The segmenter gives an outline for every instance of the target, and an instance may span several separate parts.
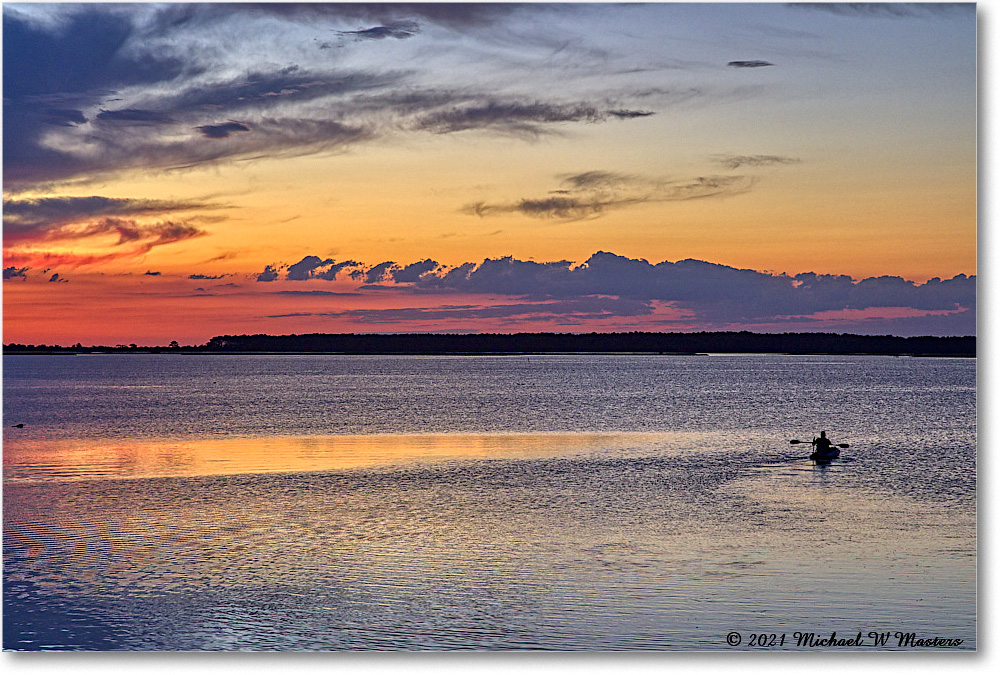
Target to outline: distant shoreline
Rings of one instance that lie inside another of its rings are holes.
[[[977,339],[973,336],[951,337],[908,337],[821,333],[794,333],[768,334],[744,332],[660,333],[634,333],[574,334],[546,333],[490,334],[337,334],[216,336],[203,345],[181,346],[175,342],[165,347],[126,345],[84,347],[80,343],[73,346],[6,344],[3,348],[4,355],[39,354],[119,354],[254,355],[385,355],[432,356],[633,355],[701,356],[713,354],[850,355],[975,358]]]

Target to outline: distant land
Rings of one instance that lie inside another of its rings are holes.
[[[134,344],[84,347],[80,344],[68,347],[40,345],[4,344],[3,354],[175,353],[196,354],[300,353],[434,355],[585,353],[699,354],[710,353],[766,353],[844,355],[899,355],[953,357],[976,357],[976,336],[942,337],[927,336],[917,337],[878,336],[828,333],[797,333],[765,334],[745,332],[661,333],[647,332],[571,334],[565,333],[469,334],[367,334],[233,335],[215,336],[204,345],[182,346],[175,341],[164,347],[141,347]]]

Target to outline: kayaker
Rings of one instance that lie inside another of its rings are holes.
[[[826,436],[826,432],[821,430],[820,436],[812,441],[812,445],[815,446],[815,452],[820,455],[828,453],[833,443]]]

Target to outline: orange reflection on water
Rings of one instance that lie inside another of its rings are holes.
[[[661,438],[663,434],[470,434],[302,436],[178,440],[174,439],[66,439],[6,441],[4,445],[4,481],[11,482],[217,475],[256,473],[338,470],[468,458],[516,458],[549,456],[640,447]]]

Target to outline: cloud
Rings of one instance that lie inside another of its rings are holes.
[[[878,277],[855,281],[845,276],[802,274],[792,277],[736,268],[697,260],[665,261],[654,265],[642,259],[632,259],[600,251],[575,268],[567,261],[544,263],[517,260],[510,257],[486,260],[478,265],[468,264],[447,273],[425,274],[416,284],[417,288],[464,293],[492,293],[540,299],[591,296],[609,296],[667,303],[695,312],[701,320],[718,324],[753,321],[776,317],[807,316],[823,311],[883,307],[909,307],[926,311],[967,309],[974,312],[976,296],[975,277],[957,276],[949,280],[932,279],[920,285],[897,277]]]
[[[168,6],[158,14],[157,21],[163,31],[178,25],[196,23],[218,23],[237,15],[263,15],[311,25],[333,21],[376,22],[386,26],[401,24],[417,24],[417,19],[455,29],[487,27],[502,18],[516,12],[540,11],[545,7],[521,3],[263,3],[243,4],[207,3]]]
[[[409,21],[405,20],[393,22],[383,26],[376,26],[371,28],[352,31],[338,31],[339,34],[345,36],[352,36],[357,40],[380,40],[388,38],[401,39],[407,39],[419,34],[421,30],[420,24],[415,21]]]
[[[305,257],[297,263],[289,266],[286,276],[287,280],[301,281],[312,279],[321,279],[329,281],[335,280],[339,272],[348,267],[355,267],[361,265],[353,261],[346,261],[338,263],[332,259],[322,259],[317,256],[311,255]]]
[[[629,111],[608,111],[586,103],[559,104],[537,101],[485,100],[425,114],[416,121],[414,128],[440,134],[479,129],[487,129],[521,136],[537,136],[544,132],[543,125],[568,122],[583,122],[590,123],[605,122],[610,116],[622,119],[644,116],[644,114],[633,114]]]
[[[9,249],[5,249],[3,253],[4,262],[22,265],[26,264],[32,267],[77,267],[100,264],[127,257],[131,257],[143,253],[127,249],[98,254],[90,253],[62,252]]]
[[[62,238],[82,238],[105,234],[115,234],[119,237],[116,246],[127,244],[137,244],[133,252],[144,253],[157,246],[173,243],[207,235],[205,231],[189,223],[167,221],[151,224],[139,223],[131,219],[106,218],[89,225],[85,228],[71,234],[63,233]]]
[[[3,268],[3,280],[5,281],[11,279],[19,278],[23,280],[27,279],[26,272],[31,268],[27,267],[23,267],[19,268],[14,266]]]
[[[302,296],[325,296],[348,297],[359,297],[363,295],[362,293],[354,292],[339,292],[319,290],[282,290],[275,293],[279,295]]]
[[[121,109],[119,110],[102,110],[97,114],[95,119],[102,122],[108,122],[143,125],[158,125],[174,123],[174,120],[168,115],[155,111],[135,109]]]
[[[191,222],[162,219],[154,221],[138,220],[147,216],[211,206],[203,203],[159,200],[142,200],[94,196],[29,199],[10,199],[4,201],[4,258],[6,262],[21,261],[35,265],[49,263],[76,267],[143,255],[155,247],[205,236],[207,232]],[[43,246],[56,242],[76,244],[88,239],[87,245],[103,248],[103,252],[79,253],[38,250]],[[117,238],[107,242],[108,235]]]
[[[633,175],[604,171],[589,171],[576,174],[566,174],[561,176],[563,185],[577,189],[588,189],[615,188],[633,183],[642,182],[641,178]]]
[[[226,123],[211,125],[203,125],[194,127],[206,138],[215,139],[228,138],[232,133],[239,132],[249,132],[250,128],[244,124],[230,120]]]
[[[594,197],[579,198],[575,197],[551,196],[540,198],[525,198],[516,203],[500,204],[491,204],[480,202],[464,207],[463,212],[476,215],[481,217],[506,213],[516,213],[536,218],[579,219],[601,214],[608,209],[636,204],[647,200],[642,198],[603,199]]]
[[[463,213],[483,217],[504,214],[518,214],[534,218],[547,218],[575,220],[599,216],[610,210],[645,203],[680,201],[728,196],[744,193],[753,187],[753,179],[742,176],[705,176],[684,180],[659,180],[602,171],[591,171],[563,177],[560,189],[554,190],[546,197],[524,198],[516,202],[492,203],[483,201],[467,204],[459,210]]]
[[[395,263],[391,261],[387,261],[376,265],[363,273],[362,277],[365,283],[370,284],[375,284],[382,281],[386,278],[388,274],[395,265]]]
[[[327,265],[334,262],[331,260],[323,260],[316,256],[306,256],[299,262],[289,266],[287,273],[286,278],[290,280],[306,280],[311,278],[313,270],[322,265]]]
[[[47,280],[51,283],[66,283],[69,281],[61,276],[57,273],[55,273]]]
[[[547,262],[527,261],[508,256],[446,267],[429,258],[403,266],[388,261],[369,267],[358,263],[349,277],[362,284],[353,294],[394,291],[397,297],[435,295],[486,296],[516,298],[517,302],[411,307],[388,309],[359,309],[281,314],[276,316],[321,316],[345,318],[360,323],[394,323],[491,319],[513,322],[548,322],[554,325],[570,325],[603,318],[642,317],[641,326],[677,326],[678,317],[684,317],[683,325],[719,330],[742,329],[773,330],[785,325],[825,331],[838,326],[890,326],[897,320],[910,331],[921,325],[933,327],[937,334],[968,334],[976,314],[976,278],[958,275],[950,279],[933,278],[922,284],[891,276],[855,280],[848,276],[805,273],[793,276],[742,269],[693,259],[655,263],[599,251],[579,265],[565,260]],[[312,272],[333,261],[307,256],[300,264],[299,278],[317,278]],[[281,290],[277,294],[289,296],[349,296],[353,293]],[[276,281],[279,277],[277,266],[268,266],[259,281]],[[611,173],[606,178],[613,181],[621,176]],[[582,182],[599,180],[596,174]]]
[[[116,88],[170,81],[184,74],[192,74],[195,66],[171,55],[138,54],[126,47],[137,31],[132,18],[92,5],[77,5],[66,15],[55,29],[33,21],[5,5],[3,12],[3,69],[4,103],[3,128],[4,143],[3,160],[5,188],[10,189],[20,183],[70,175],[80,170],[87,164],[85,160],[43,142],[46,134],[55,129],[70,130],[87,122],[83,109],[95,107]]]
[[[488,84],[459,80],[431,85],[419,59],[398,66],[379,64],[351,68],[342,61],[311,59],[293,49],[273,54],[275,65],[248,69],[239,48],[220,56],[219,35],[275,30],[278,20],[334,31],[346,21],[375,22],[375,26],[341,33],[359,40],[404,40],[431,24],[490,37],[489,25],[507,15],[570,11],[551,6],[454,4],[318,5],[112,5],[57,5],[45,12],[24,12],[7,5],[4,9],[4,175],[7,192],[27,191],[38,185],[141,168],[145,171],[176,170],[229,161],[335,151],[395,134],[419,132],[450,133],[475,129],[535,139],[554,126],[632,119],[652,115],[653,111],[628,107],[628,96],[600,97],[607,102],[550,100],[514,92],[499,95]]]
[[[48,239],[75,235],[67,230],[67,226],[86,222],[99,217],[134,217],[150,215],[160,215],[173,212],[220,208],[215,204],[196,201],[117,198],[98,196],[81,197],[57,197],[30,199],[4,199],[3,206],[4,239],[6,243],[38,239]]]
[[[742,166],[758,167],[779,164],[789,164],[801,162],[801,160],[794,158],[775,155],[715,155],[712,159],[729,169],[736,169]]]
[[[401,268],[397,268],[390,271],[390,275],[393,281],[400,283],[416,283],[422,275],[433,271],[440,267],[438,263],[430,259],[425,260],[414,263]]]
[[[256,276],[256,282],[272,282],[278,280],[278,271],[272,266],[268,264],[263,271]]]
[[[653,309],[650,303],[628,299],[594,297],[544,302],[489,305],[447,305],[440,307],[427,307],[388,309],[361,309],[330,312],[280,314],[268,318],[283,318],[309,316],[323,316],[349,319],[357,323],[374,324],[392,324],[419,321],[459,321],[479,319],[499,319],[546,322],[554,320],[575,320],[579,321],[608,318],[646,316],[652,314]]]
[[[187,279],[198,280],[216,280],[221,279],[229,275],[226,274],[216,275],[194,274],[190,274]]]
[[[608,110],[607,113],[612,116],[622,119],[630,119],[651,116],[657,114],[653,111],[647,111],[635,110],[621,109],[619,110]]]
[[[847,3],[834,2],[830,3],[788,3],[791,8],[819,11],[845,16],[854,16],[876,18],[903,18],[973,12],[975,11],[975,3],[970,2],[962,3],[900,3],[894,2],[872,3]]]
[[[772,66],[775,64],[762,60],[737,60],[735,61],[731,61],[727,63],[727,67],[740,68],[756,68]]]
[[[145,274],[147,276],[161,276],[161,272],[157,271],[146,271]]]

